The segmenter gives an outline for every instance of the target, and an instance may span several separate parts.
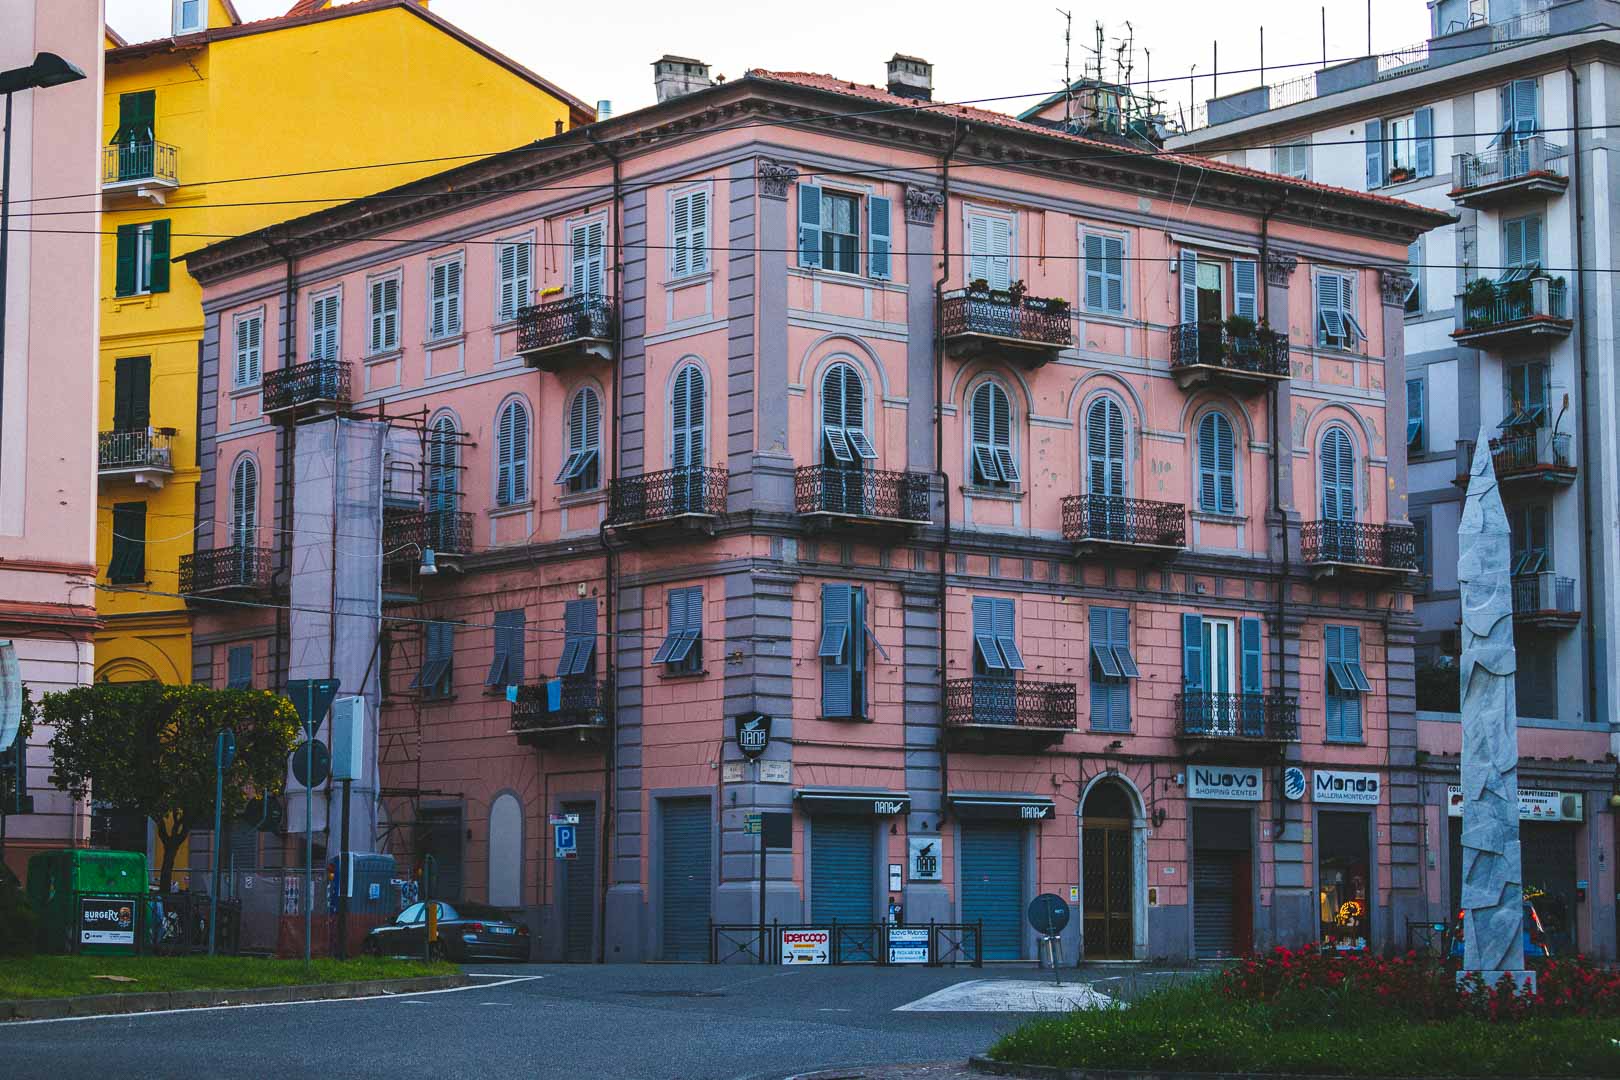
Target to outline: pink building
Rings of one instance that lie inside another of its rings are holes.
[[[748,815],[789,815],[767,859],[766,918],[841,927],[845,956],[875,948],[878,919],[981,925],[985,957],[1033,957],[1023,906],[1045,890],[1076,899],[1088,957],[1209,956],[1325,936],[1345,946],[1403,944],[1405,915],[1423,911],[1408,578],[1415,565],[1399,433],[1405,250],[1444,216],[1406,204],[956,107],[928,107],[928,65],[897,56],[887,91],[826,76],[762,72],[712,87],[695,61],[660,61],[661,104],[192,254],[187,264],[206,289],[201,513],[211,520],[182,579],[197,604],[197,678],[279,686],[286,677],[333,674],[375,706],[374,834],[352,844],[437,861],[440,892],[528,910],[547,958],[705,959],[713,924],[749,924],[759,915],[759,844]],[[578,814],[578,854],[555,858],[556,814]]]
[[[73,217],[74,228],[58,234],[29,230],[25,214],[35,200],[96,191],[100,182],[98,148],[84,134],[100,130],[102,5],[99,0],[21,0],[0,16],[0,71],[28,67],[40,52],[52,52],[80,68],[88,77],[69,84],[17,92],[12,100],[11,225],[7,263],[3,395],[0,399],[0,637],[14,643],[23,682],[33,696],[90,682],[93,670],[96,460],[94,408],[97,383],[99,218],[95,212]],[[31,854],[44,849],[85,843],[89,823],[83,807],[49,786],[48,730],[36,729],[23,754],[29,813],[7,817],[4,862],[21,875]],[[15,749],[0,758],[8,777],[17,762]]]

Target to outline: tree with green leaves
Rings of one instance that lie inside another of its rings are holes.
[[[224,779],[222,816],[228,821],[241,815],[250,797],[274,795],[283,789],[288,755],[297,740],[298,719],[291,701],[269,692],[143,682],[94,684],[42,696],[36,718],[52,729],[53,785],[81,799],[93,793],[97,802],[117,811],[137,813],[153,820],[162,847],[160,889],[167,894],[179,848],[194,829],[212,827],[215,785],[215,743],[218,732],[232,731],[238,752]]]

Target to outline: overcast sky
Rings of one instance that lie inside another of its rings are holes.
[[[600,0],[585,4],[548,3],[543,0],[432,0],[431,9],[588,102],[609,99],[618,113],[653,103],[650,62],[667,52],[710,62],[713,72],[735,78],[751,67],[823,72],[865,83],[882,84],[885,61],[896,51],[920,56],[935,64],[935,99],[951,102],[1004,97],[985,106],[1015,112],[1043,94],[1062,86],[1064,23],[1052,0],[936,0],[932,5],[881,0],[821,0],[811,20],[788,15],[808,10],[780,2],[744,3],[737,0]],[[1212,44],[1219,38],[1222,94],[1257,84],[1260,26],[1265,25],[1267,83],[1310,72],[1323,56],[1321,7],[1287,0],[1142,0],[1136,4],[1068,5],[1074,16],[1073,64],[1077,75],[1095,41],[1095,19],[1106,18],[1107,77],[1115,78],[1111,51],[1128,31],[1118,13],[1130,11],[1136,49],[1135,81],[1146,79],[1150,60],[1156,90],[1176,107],[1188,102],[1188,68],[1197,64],[1197,101],[1211,96]],[[1429,35],[1425,0],[1371,0],[1373,48],[1381,52],[1420,42]],[[1330,61],[1366,53],[1368,0],[1338,0],[1327,8],[1327,50]],[[131,41],[166,35],[171,0],[106,0],[109,23]],[[244,20],[282,14],[294,0],[234,0]],[[1180,82],[1159,87],[1159,81],[1174,74]]]

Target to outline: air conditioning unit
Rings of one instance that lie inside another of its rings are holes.
[[[365,736],[365,699],[360,696],[342,696],[335,699],[331,707],[332,728],[331,733],[331,775],[334,780],[361,780],[363,775]]]
[[[1568,821],[1584,821],[1584,795],[1577,793],[1566,793],[1561,796],[1559,807],[1559,820]]]

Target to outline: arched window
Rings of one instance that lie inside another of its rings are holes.
[[[984,382],[975,391],[971,401],[970,422],[972,467],[971,471],[972,481],[975,485],[990,487],[1009,487],[1019,482],[1020,477],[1013,449],[1011,410],[1006,391],[995,382]]]
[[[1235,475],[1235,439],[1232,425],[1224,414],[1212,411],[1204,415],[1198,425],[1197,440],[1199,484],[1197,503],[1200,511],[1208,513],[1236,514]]]
[[[856,369],[849,364],[840,362],[829,367],[824,376],[822,385],[823,465],[831,467],[859,468],[863,461],[876,460],[877,454],[865,428],[864,386]]]
[[[1328,521],[1354,521],[1356,514],[1354,485],[1355,453],[1351,439],[1345,430],[1336,426],[1328,428],[1323,437],[1319,461],[1322,519]]]
[[[706,401],[704,373],[698,365],[689,363],[680,369],[674,381],[671,409],[671,466],[675,468],[697,467],[703,465],[705,450],[705,431]]]
[[[517,505],[529,499],[529,414],[521,400],[512,400],[503,407],[498,416],[496,438],[497,452],[496,505],[501,506]]]
[[[1087,410],[1086,429],[1089,487],[1089,493],[1094,496],[1120,497],[1126,494],[1125,471],[1125,421],[1123,409],[1113,398],[1099,397]]]
[[[593,388],[585,387],[576,392],[570,404],[565,462],[556,479],[557,484],[566,484],[571,493],[595,489],[599,483],[600,467],[601,411],[599,397]]]
[[[238,462],[233,472],[231,487],[232,495],[232,512],[230,542],[233,547],[244,548],[256,546],[257,513],[258,507],[258,480],[256,463],[251,457],[245,457]]]
[[[446,415],[434,420],[429,432],[426,483],[427,506],[430,512],[454,513],[459,507],[459,435],[454,417]]]

